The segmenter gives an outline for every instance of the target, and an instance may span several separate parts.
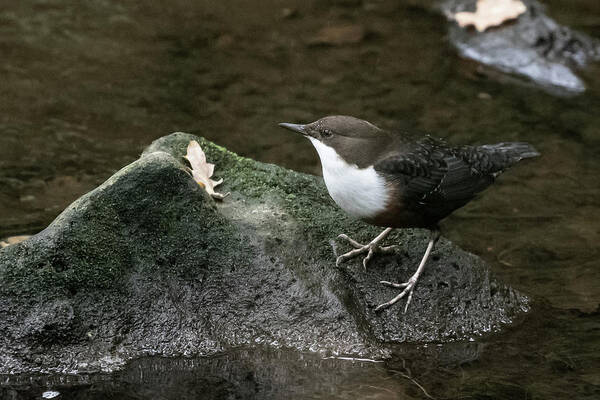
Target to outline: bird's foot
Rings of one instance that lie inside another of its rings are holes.
[[[408,296],[404,310],[405,314],[413,296],[415,286],[423,270],[427,260],[435,244],[439,238],[439,231],[436,230],[431,232],[431,237],[424,255],[416,271],[406,283],[394,283],[387,281],[380,281],[380,283],[391,287],[404,289],[403,291],[391,300],[376,307],[375,312],[391,306],[407,295]]]
[[[387,281],[380,281],[381,284],[391,287],[404,289],[401,293],[389,301],[385,303],[381,304],[375,308],[376,312],[383,309],[391,306],[407,295],[408,296],[404,310],[405,314],[411,301],[413,296],[415,286],[418,279],[418,275],[414,274],[407,282],[403,283],[395,283]]]
[[[363,260],[363,266],[366,270],[368,262],[371,260],[375,253],[380,253],[384,254],[393,252],[397,247],[396,245],[388,246],[379,246],[379,242],[386,236],[379,236],[369,243],[365,245],[361,244],[344,234],[340,234],[337,239],[343,239],[349,242],[355,249],[341,255],[336,258],[336,266],[338,266],[342,263],[362,253],[367,253],[367,256]]]

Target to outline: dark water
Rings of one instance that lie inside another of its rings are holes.
[[[151,140],[176,130],[198,133],[241,154],[310,173],[319,173],[318,159],[309,143],[278,128],[276,122],[307,122],[328,114],[351,114],[383,126],[409,128],[430,132],[457,143],[487,143],[513,139],[534,143],[544,156],[504,174],[494,187],[446,221],[444,235],[489,262],[497,276],[535,299],[533,311],[506,333],[474,343],[399,349],[400,357],[386,363],[353,362],[280,351],[243,349],[208,360],[138,360],[117,374],[86,377],[20,377],[3,383],[0,398],[19,399],[39,396],[48,387],[58,388],[62,398],[90,399],[271,398],[366,398],[381,399],[442,398],[510,399],[600,398],[600,92],[600,65],[580,72],[590,89],[578,97],[556,97],[458,57],[446,41],[446,20],[428,8],[429,1],[275,1],[185,1],[153,2],[26,0],[1,3],[0,21],[0,237],[40,231],[67,205],[136,157]],[[596,0],[553,0],[544,2],[558,22],[600,38],[600,3]],[[342,45],[319,45],[319,29],[330,26],[353,26]]]

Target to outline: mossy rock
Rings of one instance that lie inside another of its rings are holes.
[[[396,255],[379,256],[365,272],[358,259],[339,268],[335,267],[336,237],[341,232],[366,241],[380,230],[349,218],[332,203],[320,178],[243,158],[197,136],[176,132],[152,143],[138,160],[122,169],[98,188],[76,200],[48,228],[24,242],[0,250],[0,373],[112,370],[129,359],[146,355],[211,355],[234,347],[263,345],[338,355],[387,357],[399,343],[459,341],[499,329],[527,308],[527,298],[490,277],[488,267],[478,258],[441,239],[420,281],[406,315],[401,304],[376,314],[373,307],[395,296],[396,292],[379,284],[380,280],[406,280],[414,271],[426,246],[427,232],[399,229],[388,239],[401,245]],[[215,167],[215,177],[225,179],[219,189],[232,195],[217,203],[189,176],[183,155],[190,140],[198,141]]]

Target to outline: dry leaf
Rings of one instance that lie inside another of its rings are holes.
[[[28,235],[21,235],[19,236],[13,236],[3,239],[5,240],[0,241],[0,248],[8,247],[10,245],[14,244],[19,243],[30,238],[32,236]]]
[[[191,141],[187,148],[187,154],[183,157],[188,160],[191,166],[191,171],[193,179],[202,187],[206,190],[206,192],[216,199],[221,200],[230,193],[224,194],[218,193],[214,191],[215,187],[223,182],[223,180],[215,181],[210,179],[214,171],[214,164],[207,163],[205,154],[198,143],[195,141]]]
[[[478,0],[476,12],[460,12],[455,14],[454,18],[461,27],[472,25],[480,32],[484,32],[487,28],[500,25],[505,22],[516,18],[527,10],[526,6],[519,0]]]

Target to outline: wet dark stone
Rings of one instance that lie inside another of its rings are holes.
[[[461,55],[505,72],[526,77],[534,83],[554,93],[561,94],[583,92],[586,88],[585,83],[574,73],[574,68],[582,68],[592,61],[600,60],[600,41],[561,25],[546,15],[544,7],[535,0],[522,0],[528,10],[516,20],[498,27],[490,28],[482,33],[472,28],[462,28],[455,23],[451,23],[449,29],[450,42],[458,49]],[[446,0],[441,5],[442,12],[450,19],[457,12],[475,10],[476,0]]]
[[[258,348],[253,350],[239,349],[212,357],[196,358],[171,358],[151,357],[132,361],[121,371],[111,374],[110,378],[102,373],[89,376],[37,376],[33,377],[11,376],[0,387],[0,398],[15,400],[39,399],[41,394],[49,388],[61,394],[57,399],[97,400],[106,399],[143,399],[152,398],[180,400],[261,399],[278,399],[335,398],[336,388],[343,387],[355,398],[372,397],[373,387],[357,383],[367,381],[373,384],[386,384],[380,373],[380,363],[354,362],[332,359],[323,359],[317,355],[305,354],[300,360],[294,352],[276,351]],[[394,387],[401,388],[410,384],[405,381]]]
[[[0,373],[110,371],[123,365],[126,360],[148,355],[212,355],[242,345],[260,345],[331,354],[378,358],[390,355],[392,343],[456,341],[499,329],[528,307],[527,298],[489,276],[489,269],[480,259],[441,239],[420,281],[407,314],[402,313],[404,303],[377,314],[373,308],[398,293],[379,284],[380,280],[406,280],[414,271],[426,246],[427,232],[409,230],[397,231],[389,239],[401,245],[397,254],[376,258],[366,273],[358,259],[336,269],[334,249],[345,245],[331,242],[340,231],[364,241],[376,235],[380,229],[347,218],[330,199],[320,178],[243,158],[209,142],[181,132],[156,140],[135,163],[128,165],[96,189],[74,202],[47,228],[30,239],[0,250]],[[216,163],[216,176],[225,180],[221,190],[232,195],[217,204],[189,177],[182,157],[191,139],[198,140],[212,163]]]

